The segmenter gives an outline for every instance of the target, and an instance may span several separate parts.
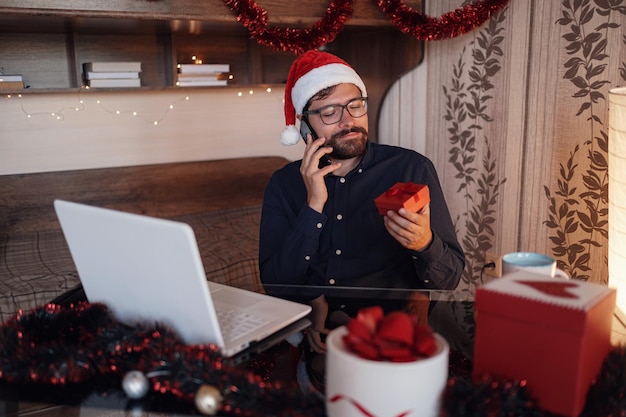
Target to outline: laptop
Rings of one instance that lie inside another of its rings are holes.
[[[267,338],[307,316],[311,310],[310,306],[255,292],[207,281],[193,229],[185,223],[117,211],[56,199],[54,205],[88,302],[106,304],[119,321],[131,325],[141,323],[161,323],[174,329],[186,344],[216,344],[224,357],[232,357],[250,346]],[[229,318],[235,322],[228,325],[223,321]]]

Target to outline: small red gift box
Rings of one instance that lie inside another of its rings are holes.
[[[591,383],[597,376],[611,348],[611,329],[616,299],[616,291],[605,286],[581,281],[553,278],[524,271],[518,271],[505,278],[494,280],[477,289],[475,302],[476,322],[473,371],[473,377],[478,381],[484,374],[491,377],[526,381],[529,394],[538,400],[538,406],[553,413],[574,417],[579,415],[584,407],[587,393]]]
[[[412,212],[418,212],[430,201],[428,185],[418,184],[410,182],[398,182],[374,200],[380,215],[385,215],[390,210],[397,211],[402,207]]]

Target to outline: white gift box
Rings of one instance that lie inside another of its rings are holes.
[[[389,362],[364,359],[347,349],[342,338],[348,332],[344,326],[332,331],[327,338],[326,377],[326,409],[329,417],[362,417],[366,415],[381,417],[413,416],[418,417],[435,417],[439,415],[442,394],[447,383],[448,373],[449,345],[444,338],[436,333],[437,350],[434,356],[411,362]]]

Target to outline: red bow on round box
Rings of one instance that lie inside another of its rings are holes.
[[[433,332],[429,325],[417,323],[416,317],[401,311],[394,311],[385,316],[381,307],[376,306],[361,309],[355,317],[346,324],[347,334],[343,337],[343,341],[348,349],[364,359],[395,362],[408,362],[430,357],[437,351],[437,343]]]
[[[423,184],[417,184],[410,182],[398,182],[374,200],[380,214],[384,216],[390,210],[397,211],[402,207],[412,212],[419,212],[430,200],[428,186]]]
[[[416,316],[400,311],[393,311],[385,315],[381,307],[374,306],[359,310],[358,314],[345,325],[332,330],[327,337],[326,374],[326,409],[328,417],[399,417],[403,416],[436,417],[440,415],[441,400],[448,380],[449,345],[443,337],[435,332],[426,324],[419,324]]]

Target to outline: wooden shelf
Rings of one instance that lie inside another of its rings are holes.
[[[142,87],[162,87],[175,85],[176,63],[191,63],[192,56],[196,56],[206,63],[228,63],[234,77],[230,84],[285,83],[289,66],[295,57],[293,53],[275,51],[254,42],[243,28],[216,29],[212,32],[194,34],[154,30],[151,34],[144,29],[131,35],[110,30],[107,34],[97,31],[72,28],[62,32],[27,32],[21,31],[9,32],[3,26],[0,32],[0,67],[6,74],[22,74],[26,85],[33,89],[66,88],[76,88],[82,85],[82,63],[96,61],[142,61]]]
[[[70,91],[83,86],[82,63],[96,61],[142,61],[141,88],[175,88],[176,63],[190,63],[193,54],[207,63],[228,63],[234,78],[228,85],[235,87],[264,84],[283,84],[295,55],[290,52],[280,52],[256,43],[221,0],[155,0],[94,2],[90,0],[3,0],[0,10],[0,70],[7,74],[22,74],[28,92]],[[392,82],[418,64],[422,57],[422,42],[399,32],[371,1],[357,0],[353,15],[335,41],[325,46],[327,50],[347,60],[364,79],[369,93],[370,119],[375,129],[380,102]],[[323,2],[301,2],[294,8],[291,0],[265,0],[263,6],[272,18],[271,25],[309,26],[323,15],[327,4]],[[421,0],[413,0],[406,3],[414,8]]]
[[[235,91],[247,91],[251,89],[257,90],[265,90],[269,88],[273,89],[278,88],[283,88],[285,84],[254,84],[252,85],[238,85],[216,86],[185,86],[181,87],[177,86],[155,87],[118,87],[103,88],[105,87],[95,88],[80,87],[72,88],[50,88],[34,89],[30,88],[20,89],[0,89],[0,95],[5,94],[18,94],[27,95],[31,94],[35,95],[46,94],[71,93],[89,94],[101,92],[127,92],[150,91],[187,91],[206,90],[227,89]]]

